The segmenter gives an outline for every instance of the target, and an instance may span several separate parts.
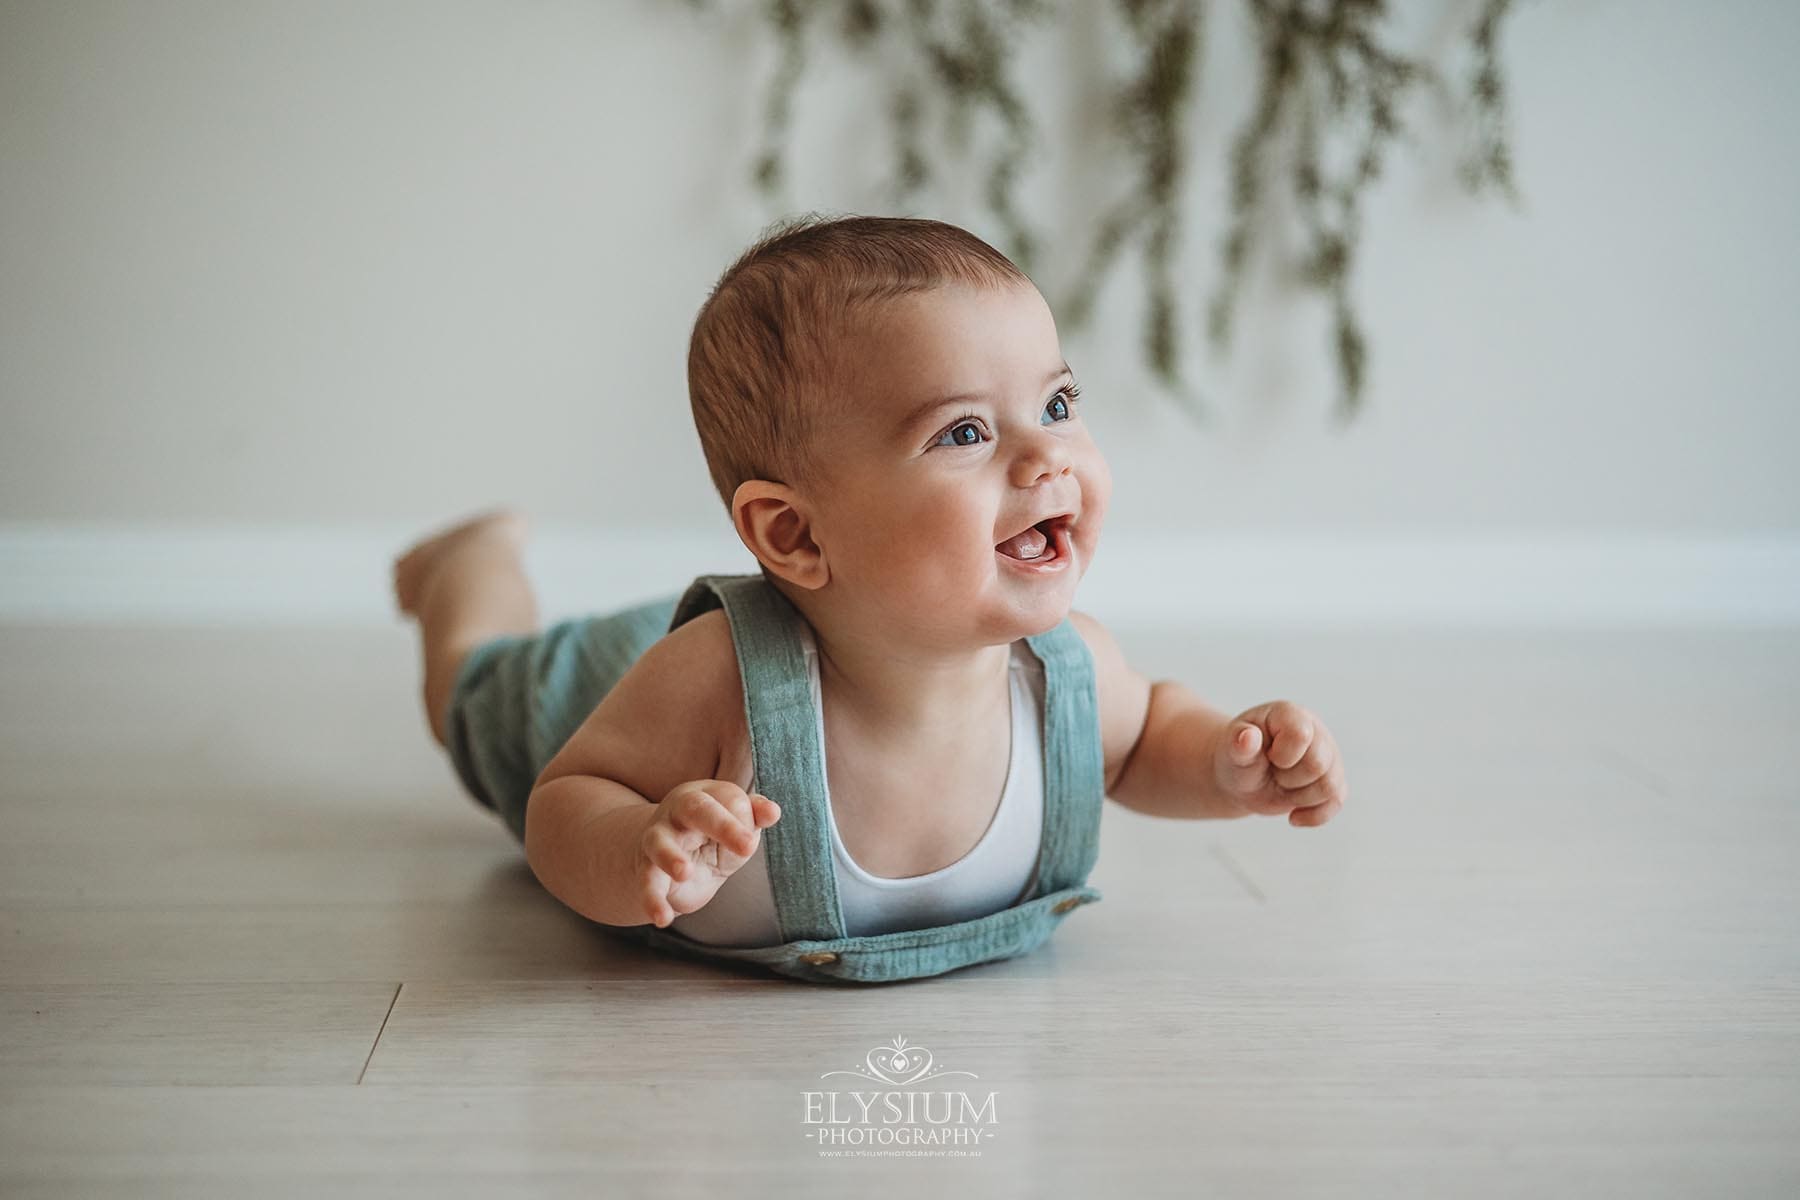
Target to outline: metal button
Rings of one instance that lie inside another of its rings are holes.
[[[803,953],[799,956],[801,961],[815,965],[827,964],[837,961],[838,955],[834,952],[822,952]]]
[[[1057,914],[1065,913],[1073,908],[1078,906],[1083,902],[1082,897],[1068,897],[1054,905],[1051,911]]]

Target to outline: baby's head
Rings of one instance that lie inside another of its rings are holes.
[[[927,219],[805,216],[779,223],[726,269],[694,322],[688,361],[690,403],[713,483],[766,578],[818,624],[836,621],[947,648],[1002,643],[1052,628],[1064,618],[1096,547],[1111,488],[1110,472],[1087,427],[1049,308],[1027,275],[991,245],[955,226]],[[998,550],[1015,535],[1056,514],[1070,514],[1035,564]]]

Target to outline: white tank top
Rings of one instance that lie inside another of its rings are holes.
[[[959,861],[927,874],[900,878],[871,875],[851,858],[840,837],[826,784],[826,806],[835,875],[847,934],[861,936],[967,921],[1009,907],[1020,899],[1035,868],[1040,849],[1043,809],[1042,743],[1044,667],[1022,639],[1012,644],[1009,671],[1011,699],[1011,736],[1007,777],[997,810],[977,844]],[[699,910],[676,917],[669,927],[702,943],[732,947],[771,946],[781,942],[767,866],[765,835],[755,854],[722,885],[711,901]],[[801,627],[823,769],[825,740],[817,646],[809,627]]]

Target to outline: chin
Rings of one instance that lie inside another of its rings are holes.
[[[1046,615],[1042,620],[1027,620],[1020,623],[1020,636],[1035,636],[1050,632],[1059,626],[1068,618],[1071,607],[1068,603],[1060,603],[1055,606],[1053,615]]]

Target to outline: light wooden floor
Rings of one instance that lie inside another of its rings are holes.
[[[1118,634],[1140,670],[1183,680],[1225,708],[1289,696],[1325,714],[1348,756],[1351,803],[1327,828],[1155,821],[1109,806],[1095,884],[1106,892],[1034,956],[889,988],[827,988],[728,972],[616,943],[541,891],[499,823],[462,796],[418,712],[411,632],[0,629],[0,1195],[20,1196],[432,1195],[908,1195],[1477,1196],[1794,1196],[1800,1184],[1800,634]],[[802,1093],[858,1086],[839,1075],[898,1034],[973,1075],[931,1084],[997,1100],[980,1157],[819,1157]]]

